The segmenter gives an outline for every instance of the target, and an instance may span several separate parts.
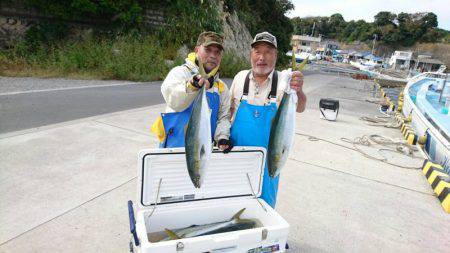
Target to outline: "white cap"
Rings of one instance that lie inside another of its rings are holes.
[[[277,42],[276,37],[268,32],[264,31],[266,32],[263,32],[256,34],[251,45],[253,48],[253,45],[259,42],[265,42],[270,44],[276,48],[277,48]]]

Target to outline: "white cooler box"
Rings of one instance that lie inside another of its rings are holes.
[[[259,197],[261,194],[264,164],[266,153],[265,148],[251,147],[236,147],[228,155],[218,151],[213,152],[201,189],[194,187],[189,177],[186,166],[184,148],[144,150],[140,152],[138,168],[138,208],[135,221],[131,200],[129,201],[130,221],[130,228],[134,238],[130,243],[130,251],[146,253],[181,252],[246,252],[250,253],[263,252],[284,252],[289,230],[289,224],[273,209],[261,199],[257,200],[255,196]],[[165,234],[164,229],[174,230],[194,225],[200,225],[229,220],[242,208],[246,208],[240,218],[247,219],[257,219],[262,223],[261,227],[217,234],[168,241],[158,242]]]

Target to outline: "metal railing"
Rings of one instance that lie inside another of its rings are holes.
[[[443,93],[446,88],[448,80],[448,74],[443,74],[445,75],[445,79],[443,79],[444,81],[442,89],[440,90],[439,103],[441,102]],[[450,98],[445,98],[448,99]]]

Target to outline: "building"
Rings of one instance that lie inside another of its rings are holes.
[[[411,60],[411,65],[417,70],[421,72],[428,72],[437,71],[444,63],[436,59],[434,59],[429,55],[417,55],[419,56],[415,59]]]
[[[321,36],[317,37],[310,36],[306,35],[293,35],[292,38],[291,42],[292,46],[296,49],[295,53],[304,52],[314,52],[319,47],[322,40]]]
[[[331,51],[338,50],[340,47],[339,43],[335,41],[331,40],[325,40],[320,43],[320,47],[323,48],[324,51]]]
[[[391,57],[389,61],[389,65],[394,69],[404,70],[408,70],[410,67],[411,62],[413,53],[410,51],[395,51],[393,55]]]
[[[417,58],[413,57],[413,53],[409,51],[395,51],[391,57],[389,61],[389,65],[394,69],[401,70],[408,70],[412,69],[420,72],[435,71],[439,69],[444,63],[436,59],[432,58],[431,54],[421,54],[417,56]]]
[[[336,52],[339,48],[339,43],[335,41],[331,40],[324,40],[319,43],[319,47],[317,48],[316,49],[316,53],[321,55],[324,56],[331,56],[337,53]]]

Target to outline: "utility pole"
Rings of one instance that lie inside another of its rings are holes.
[[[315,23],[314,21],[313,25],[311,37],[314,37]]]
[[[372,50],[371,54],[372,53],[373,56],[374,54],[374,50],[377,37],[377,34],[374,34],[374,38],[373,43]]]

